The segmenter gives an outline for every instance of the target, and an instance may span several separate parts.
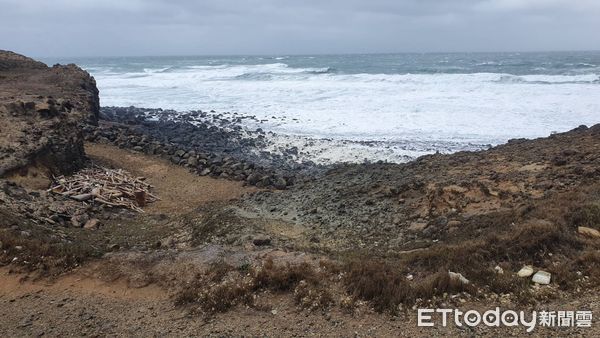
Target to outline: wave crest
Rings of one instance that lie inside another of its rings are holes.
[[[597,74],[586,74],[584,75],[575,75],[571,76],[567,75],[532,75],[528,76],[504,75],[497,79],[492,82],[503,84],[530,84],[547,85],[570,84],[600,84],[600,76]]]

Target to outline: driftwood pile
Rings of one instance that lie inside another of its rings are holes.
[[[103,204],[112,207],[121,207],[133,210],[139,212],[143,212],[142,208],[148,203],[160,200],[149,191],[154,187],[145,182],[145,177],[135,177],[121,169],[110,169],[99,167],[90,168],[82,170],[71,176],[60,176],[54,178],[54,185],[48,191],[53,193],[62,195],[81,202],[91,202]]]

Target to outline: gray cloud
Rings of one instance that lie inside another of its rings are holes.
[[[487,51],[600,49],[600,19],[600,1],[594,0],[361,0],[207,0],[201,1],[181,0],[0,0],[0,47],[38,56],[211,54],[295,54],[362,52]]]

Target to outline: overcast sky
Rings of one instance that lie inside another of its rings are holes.
[[[33,56],[88,56],[242,54],[302,54],[337,53],[493,51],[578,50],[600,50],[600,0],[197,0],[0,0],[0,49],[7,49]]]

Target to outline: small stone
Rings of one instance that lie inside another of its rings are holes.
[[[253,244],[257,246],[263,246],[270,245],[271,243],[271,238],[268,236],[262,236],[258,235],[260,236],[255,236],[253,239]]]
[[[168,248],[173,246],[175,242],[173,238],[169,237],[164,239],[163,239],[159,242],[161,247],[166,247]]]
[[[534,272],[533,267],[529,265],[525,265],[527,266],[523,266],[517,273],[518,277],[522,277],[522,278],[531,276]]]
[[[89,216],[86,214],[82,214],[80,215],[75,215],[71,217],[71,224],[75,227],[81,228],[89,219]]]
[[[460,221],[456,220],[452,220],[447,223],[447,226],[451,228],[454,227],[459,227],[462,223]]]
[[[504,273],[503,268],[498,265],[494,268],[494,269],[497,274],[502,274]]]
[[[189,166],[196,167],[198,164],[198,159],[194,156],[192,156],[187,159],[187,163]]]
[[[279,177],[274,181],[273,186],[277,189],[282,190],[286,188],[287,184],[286,180],[283,178]]]
[[[467,192],[468,190],[469,189],[456,185],[452,185],[444,187],[443,186],[442,190],[447,193],[459,194],[463,194]]]
[[[253,173],[249,175],[246,180],[249,184],[254,185],[255,185],[261,180],[261,176],[257,173]]]
[[[406,277],[406,278],[408,281],[412,281],[414,278],[415,277],[411,274],[408,274]]]
[[[597,230],[592,228],[580,226],[579,228],[578,226],[578,233],[584,236],[592,238],[600,238],[600,231]]]
[[[535,283],[546,285],[550,284],[551,276],[551,274],[545,271],[539,270],[541,271],[539,271],[533,275],[532,280]]]
[[[92,230],[98,228],[99,222],[99,220],[95,218],[89,220],[84,224],[83,228],[85,229],[89,229]]]
[[[449,271],[448,273],[451,280],[455,281],[459,281],[463,284],[469,284],[470,282],[469,280],[465,278],[462,274]]]
[[[279,312],[275,309],[271,310],[271,312],[273,315],[277,315],[278,313]]]
[[[428,223],[424,222],[412,222],[409,227],[408,229],[415,232],[424,230],[427,227]]]

